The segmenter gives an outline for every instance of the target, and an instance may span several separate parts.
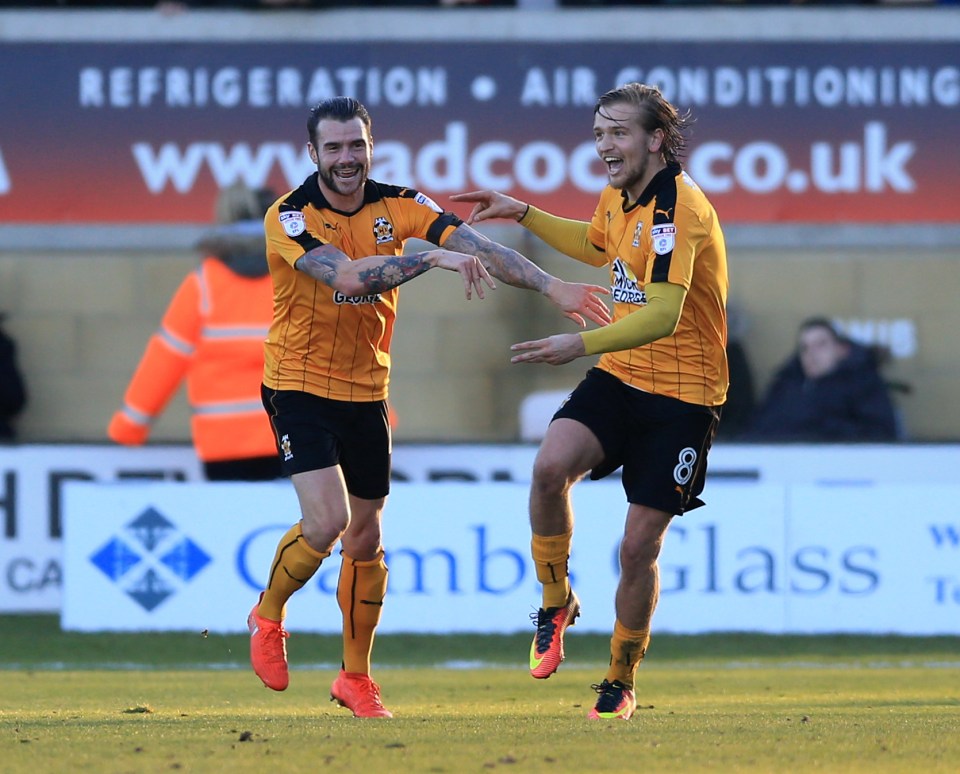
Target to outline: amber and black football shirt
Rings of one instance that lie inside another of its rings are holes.
[[[298,188],[282,196],[266,213],[265,222],[268,261],[274,285],[274,316],[265,345],[264,384],[275,390],[297,390],[337,400],[364,402],[386,399],[390,367],[390,349],[400,289],[350,298],[292,267],[304,253],[323,244],[332,244],[354,260],[373,255],[400,255],[406,238],[419,238],[440,245],[462,221],[455,214],[444,211],[421,192],[367,180],[362,208],[351,213],[334,210],[323,196],[314,173]]]
[[[675,334],[640,347],[603,354],[597,366],[639,389],[700,405],[716,406],[724,403],[729,382],[726,355],[726,305],[728,282],[725,243],[716,212],[702,191],[678,164],[670,164],[653,178],[636,203],[628,206],[622,192],[607,185],[601,195],[589,229],[589,240],[605,252],[610,269],[615,322],[645,304],[644,286],[649,283],[667,282],[683,286],[688,291]]]

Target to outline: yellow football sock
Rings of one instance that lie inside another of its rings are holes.
[[[566,604],[570,591],[570,585],[568,575],[568,563],[573,532],[567,532],[560,535],[550,536],[532,535],[531,550],[538,580],[543,584],[543,608],[561,607]]]
[[[337,598],[343,617],[343,667],[346,672],[371,674],[371,655],[375,631],[380,619],[387,586],[388,572],[382,550],[374,560],[358,561],[341,552],[342,562],[337,591]]]
[[[611,657],[606,679],[611,682],[618,680],[631,690],[634,686],[635,676],[638,667],[644,656],[650,640],[650,630],[633,630],[623,627],[618,619],[615,623],[613,635],[611,639]]]
[[[323,560],[330,554],[329,550],[321,552],[309,546],[303,536],[301,525],[298,521],[283,537],[279,542],[271,569],[266,589],[260,602],[258,614],[270,620],[283,620],[285,613],[285,604],[292,595],[306,584],[315,573]]]

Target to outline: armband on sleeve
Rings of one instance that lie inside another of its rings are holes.
[[[574,259],[596,266],[603,266],[607,261],[605,253],[592,244],[588,239],[589,223],[555,216],[529,205],[519,223],[552,247]]]
[[[636,348],[673,334],[679,320],[687,290],[682,286],[665,282],[648,284],[644,289],[647,299],[646,305],[638,309],[616,322],[604,327],[581,333],[587,355],[619,351]]]

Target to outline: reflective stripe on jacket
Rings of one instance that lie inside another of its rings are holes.
[[[123,408],[114,415],[107,431],[112,441],[134,446],[146,442],[152,423],[161,414],[184,380],[192,413],[191,432],[197,455],[204,462],[238,459],[276,454],[276,445],[269,421],[260,399],[263,365],[263,346],[273,315],[273,287],[269,274],[256,278],[240,277],[215,257],[206,257],[198,269],[185,278],[171,300],[158,330],[152,337],[126,391]]]

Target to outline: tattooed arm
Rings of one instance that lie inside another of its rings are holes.
[[[483,282],[491,288],[496,287],[485,267],[476,256],[441,248],[407,255],[369,256],[353,260],[339,249],[329,244],[324,244],[307,252],[295,262],[295,268],[348,296],[357,296],[384,292],[400,285],[435,267],[457,272],[461,275],[467,299],[471,298],[474,290],[482,300],[484,296]]]
[[[494,277],[513,286],[533,290],[546,294],[549,284],[556,278],[541,269],[516,251],[491,240],[468,225],[462,224],[451,233],[444,243],[444,247],[461,252],[476,255]]]
[[[585,327],[585,317],[602,326],[610,322],[612,316],[599,294],[609,294],[609,290],[601,286],[566,282],[544,271],[518,252],[491,240],[465,223],[457,227],[444,242],[444,247],[477,256],[492,276],[513,286],[538,291],[561,309],[566,316],[574,321],[581,327]]]

